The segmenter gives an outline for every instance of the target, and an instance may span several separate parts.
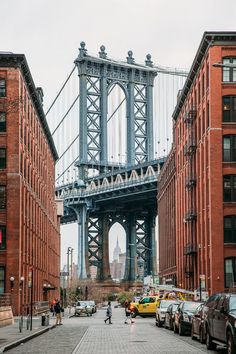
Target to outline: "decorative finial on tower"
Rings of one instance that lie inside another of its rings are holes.
[[[100,58],[105,59],[107,58],[107,53],[105,52],[105,48],[106,49],[104,45],[101,45],[99,55]]]
[[[147,54],[146,57],[145,63],[147,67],[148,66],[152,67],[153,66],[153,62],[151,60],[151,54]]]
[[[128,52],[127,63],[130,64],[134,64],[135,60],[134,62],[133,53],[130,49]]]
[[[79,56],[82,57],[86,56],[87,52],[87,49],[85,47],[86,45],[84,41],[83,40],[80,44],[79,52]]]

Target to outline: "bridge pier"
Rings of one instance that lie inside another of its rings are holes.
[[[104,214],[100,216],[99,221],[101,233],[100,237],[101,243],[101,245],[99,257],[100,261],[100,265],[98,268],[97,279],[100,280],[105,280],[109,279],[110,275],[109,256],[109,242],[108,238],[109,236],[109,229],[108,214]]]
[[[79,279],[87,279],[88,275],[88,264],[87,260],[88,248],[87,227],[87,204],[83,204],[77,207],[72,207],[72,208],[76,214],[77,218],[78,232],[78,251],[77,270],[77,274]]]
[[[126,248],[126,256],[125,273],[124,280],[127,281],[135,281],[136,278],[137,268],[136,245],[136,218],[134,214],[130,214],[127,218],[127,227]]]

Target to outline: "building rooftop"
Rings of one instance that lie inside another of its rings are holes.
[[[201,66],[203,60],[210,46],[217,45],[236,45],[236,32],[234,31],[232,32],[204,32],[202,39],[195,57],[184,86],[179,95],[176,107],[172,115],[173,119],[177,120],[179,114],[184,104],[188,94]]]
[[[32,101],[40,119],[41,124],[47,139],[53,156],[55,161],[58,159],[58,154],[47,122],[40,98],[39,93],[36,88],[27,62],[26,58],[24,54],[16,54],[9,52],[0,51],[0,68],[6,68],[10,67],[19,68],[23,75],[31,97]]]

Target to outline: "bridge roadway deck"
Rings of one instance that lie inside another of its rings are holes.
[[[124,325],[124,309],[113,309],[112,325],[104,324],[105,311],[105,307],[91,317],[80,317],[64,318],[63,322],[63,326],[59,326],[52,330],[20,346],[9,351],[9,353],[32,354],[129,354],[133,353],[138,354],[155,354],[159,353],[172,354],[176,353],[183,354],[193,353],[194,354],[199,354],[208,352],[205,346],[187,336],[181,337],[166,329],[155,327],[155,318],[143,318],[137,317],[134,324]],[[225,351],[222,349],[217,351],[210,351],[209,353],[225,354]]]

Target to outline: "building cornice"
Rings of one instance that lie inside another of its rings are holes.
[[[173,113],[172,116],[174,120],[177,120],[181,110],[184,104],[190,90],[197,76],[199,70],[202,64],[203,60],[207,53],[209,49],[209,47],[213,46],[222,45],[222,46],[235,45],[236,47],[236,32],[205,32],[202,39],[195,57],[186,81],[179,98],[178,99],[177,104]]]
[[[41,102],[30,71],[26,58],[24,54],[16,54],[12,53],[0,52],[0,68],[19,68],[21,71],[27,86],[28,90],[37,113],[44,132],[49,144],[54,160],[57,161],[58,159],[58,154],[51,134],[46,118]]]

